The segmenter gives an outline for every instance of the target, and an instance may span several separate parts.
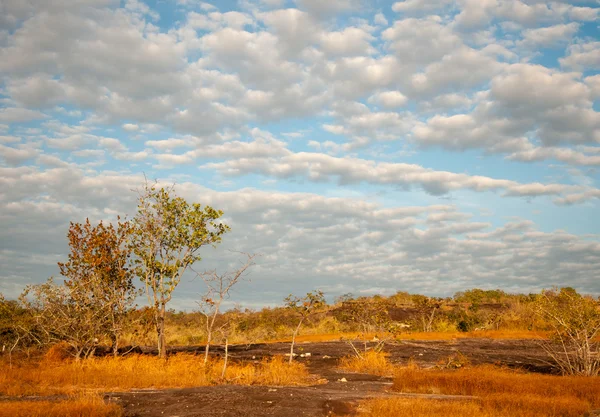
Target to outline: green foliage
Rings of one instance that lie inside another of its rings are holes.
[[[185,199],[176,196],[173,188],[157,188],[156,184],[150,185],[146,182],[144,190],[140,194],[137,214],[132,221],[132,233],[131,246],[135,256],[135,271],[145,285],[163,301],[170,301],[172,292],[178,284],[182,275],[189,266],[202,259],[198,251],[202,246],[219,244],[223,234],[230,230],[229,226],[217,221],[224,213],[209,206],[202,207],[199,203],[189,204]]]
[[[165,188],[146,182],[143,190],[139,193],[138,210],[132,222],[132,230],[131,247],[134,253],[135,273],[145,285],[150,306],[154,309],[160,356],[166,357],[165,334],[164,324],[166,305],[172,298],[172,294],[188,267],[201,260],[199,251],[203,246],[219,244],[222,235],[230,230],[228,226],[218,221],[224,213],[209,206],[202,207],[199,203],[190,204],[184,199],[175,195],[174,187]]]

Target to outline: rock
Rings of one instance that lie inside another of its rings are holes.
[[[346,378],[344,377],[338,380],[338,382],[340,382],[344,383],[348,382]]]

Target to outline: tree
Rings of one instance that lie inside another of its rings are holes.
[[[31,311],[23,307],[23,305],[17,301],[13,300],[6,300],[3,294],[0,292],[0,343],[2,352],[7,351],[9,356],[9,366],[12,367],[12,353],[19,345],[24,346],[30,346],[39,342],[39,340],[34,330]]]
[[[589,296],[580,295],[571,287],[544,291],[540,294],[535,304],[536,312],[550,325],[552,332],[550,341],[542,344],[542,346],[563,374],[575,375],[596,376],[600,374],[600,343],[594,339],[600,334],[600,301]]]
[[[434,329],[432,326],[436,311],[441,307],[441,303],[435,299],[419,294],[415,294],[411,296],[413,304],[414,304],[417,310],[420,321],[422,326],[423,332],[430,332]]]
[[[206,271],[197,275],[203,280],[206,285],[207,289],[200,302],[198,302],[201,312],[205,317],[205,322],[207,334],[207,340],[205,348],[204,364],[208,362],[208,357],[214,326],[219,313],[222,302],[229,297],[229,292],[233,286],[237,284],[245,275],[248,269],[255,264],[254,260],[256,255],[245,254],[247,257],[247,261],[234,271],[230,271],[220,274],[215,270]]]
[[[209,206],[202,207],[199,203],[190,204],[184,199],[175,195],[174,187],[158,188],[156,183],[152,184],[146,182],[143,189],[139,192],[138,211],[132,222],[132,235],[131,244],[135,256],[136,274],[145,285],[150,307],[153,309],[158,342],[159,357],[166,358],[165,317],[167,303],[172,299],[172,294],[188,267],[201,260],[199,249],[206,245],[215,245],[221,241],[221,236],[229,230],[228,226],[217,221],[224,213]]]
[[[100,304],[79,294],[74,294],[70,288],[64,285],[57,285],[51,277],[46,283],[27,286],[20,298],[21,303],[32,312],[34,325],[43,345],[64,341],[70,345],[73,349],[76,360],[89,357],[93,354],[98,343],[98,337],[102,335],[106,328],[106,309]]]
[[[303,297],[296,297],[291,294],[287,297],[284,300],[285,305],[299,317],[299,321],[293,333],[290,351],[289,363],[293,361],[295,340],[302,324],[306,319],[317,312],[326,304],[323,292],[319,290],[313,292],[309,292]]]
[[[61,273],[65,278],[64,284],[68,288],[70,301],[75,303],[81,308],[89,308],[98,310],[95,315],[104,327],[102,333],[107,335],[111,341],[113,355],[118,356],[118,342],[123,329],[128,311],[134,307],[134,302],[138,292],[133,283],[133,273],[129,266],[131,249],[128,243],[132,230],[130,224],[119,220],[116,227],[112,224],[106,225],[102,222],[93,227],[87,218],[84,224],[71,222],[68,236],[70,251],[67,262],[58,264]]]

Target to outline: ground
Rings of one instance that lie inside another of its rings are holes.
[[[108,393],[105,398],[123,405],[127,417],[197,417],[237,416],[250,417],[268,416],[285,417],[344,415],[352,414],[357,401],[368,397],[407,395],[388,392],[391,382],[390,378],[362,374],[346,373],[336,368],[338,358],[351,354],[351,347],[344,341],[314,343],[302,343],[297,346],[296,353],[311,353],[310,357],[297,359],[307,365],[311,373],[315,374],[320,383],[310,387],[220,386],[161,390],[142,390],[124,393]],[[407,341],[388,343],[385,348],[393,363],[405,363],[411,358],[421,366],[433,366],[446,360],[451,355],[459,352],[467,357],[472,364],[491,363],[523,368],[540,372],[550,372],[544,353],[535,340],[456,339],[449,341]],[[266,356],[286,354],[289,350],[289,343],[247,345],[230,347],[231,357],[236,360],[258,360]],[[429,396],[453,400],[454,396]],[[180,348],[186,351],[194,350],[190,348]]]

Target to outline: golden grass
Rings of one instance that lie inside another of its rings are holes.
[[[392,376],[394,373],[395,367],[389,362],[387,353],[382,352],[368,351],[365,353],[361,353],[362,357],[354,356],[348,356],[340,359],[339,363],[339,367],[347,371],[360,373],[364,373],[382,376]]]
[[[600,405],[600,378],[584,377],[570,377],[533,374],[486,365],[456,370],[424,370],[414,366],[397,368],[393,389],[399,392],[474,396],[478,398],[453,401],[416,398],[399,398],[368,400],[362,403],[359,409],[362,417],[382,417],[403,416],[416,417],[435,416],[524,417],[571,417],[582,416]]]
[[[122,408],[115,404],[107,404],[98,396],[87,395],[81,397],[58,401],[4,401],[0,403],[0,417],[120,417],[123,415]]]
[[[158,358],[140,355],[134,355],[123,358],[94,358],[79,362],[70,361],[56,362],[43,361],[32,364],[25,364],[8,369],[0,375],[0,393],[11,396],[34,395],[45,395],[59,393],[73,394],[81,390],[104,391],[113,391],[148,388],[169,388],[203,386],[220,384],[265,385],[298,385],[310,383],[311,378],[305,366],[296,362],[288,364],[283,357],[274,357],[257,363],[229,364],[224,379],[221,378],[222,360],[212,360],[205,367],[202,357],[188,354],[178,354],[170,357],[167,362]]]
[[[539,396],[529,395],[519,399],[496,396],[478,400],[455,401],[408,398],[390,398],[366,400],[359,405],[359,416],[364,417],[499,417],[575,417],[584,416],[589,410],[589,406],[585,402],[561,398],[555,399]]]
[[[600,378],[573,376],[556,376],[527,373],[500,368],[489,365],[480,366],[454,370],[424,370],[413,367],[398,368],[395,375],[393,388],[398,391],[403,392],[445,394],[484,396],[508,394],[518,397],[530,395],[541,395],[551,397],[570,397],[589,402],[593,406],[600,406]]]

